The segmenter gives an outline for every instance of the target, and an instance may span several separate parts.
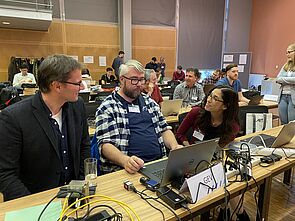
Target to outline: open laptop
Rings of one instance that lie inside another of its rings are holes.
[[[207,141],[199,142],[195,144],[185,147],[176,149],[170,151],[168,158],[151,163],[144,166],[139,172],[151,179],[156,181],[160,183],[160,186],[164,186],[174,181],[180,177],[187,173],[194,173],[197,165],[203,160],[211,162],[214,153],[218,145],[218,139],[213,139]],[[206,163],[201,163],[198,167],[196,173],[201,171],[208,166]]]
[[[263,139],[266,145],[266,147],[274,148],[281,147],[287,144],[292,140],[295,135],[295,121],[285,124],[279,133],[277,137],[264,134],[260,134],[260,135]],[[261,137],[255,137],[251,142],[251,143],[256,145],[257,146],[264,146],[260,138]],[[248,142],[251,138],[250,136],[250,138],[241,141]]]
[[[170,116],[174,116],[178,115],[178,114],[180,110],[182,105],[183,99],[177,99],[173,100],[164,100],[162,104],[161,111],[164,117]]]
[[[263,99],[264,95],[256,95],[252,97],[251,97],[249,102],[248,105],[258,105],[262,99]]]

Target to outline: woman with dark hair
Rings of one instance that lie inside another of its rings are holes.
[[[281,85],[279,94],[278,98],[279,108],[279,114],[282,124],[286,124],[290,122],[291,121],[295,120],[295,43],[290,45],[289,45],[286,52],[287,60],[287,61],[282,68],[277,77],[277,78],[276,82],[280,84]]]
[[[186,146],[187,145],[194,143],[197,141],[207,140],[215,138],[220,137],[219,143],[220,147],[223,147],[229,143],[234,139],[236,135],[239,131],[238,110],[239,109],[238,102],[238,95],[232,88],[223,85],[219,85],[212,89],[209,93],[204,99],[202,103],[201,107],[194,107],[187,115],[179,127],[176,133],[176,136],[180,143]],[[193,131],[192,138],[189,143],[186,135],[187,131],[192,127]]]
[[[239,110],[238,99],[239,101],[238,93],[234,91],[231,87],[224,85],[218,85],[210,91],[208,95],[203,100],[201,107],[194,107],[187,115],[179,127],[176,133],[176,137],[180,143],[186,146],[193,143],[204,140],[207,140],[219,137],[219,146],[224,147],[234,139],[239,131],[238,110]],[[237,213],[237,220],[242,221],[251,221],[245,210],[241,207]],[[233,208],[236,208],[241,197],[239,196],[230,200]],[[186,135],[187,131],[191,128],[193,129],[192,138],[189,143]],[[223,220],[225,211],[221,208],[218,216],[217,221]],[[229,209],[228,212],[228,217],[230,217]]]

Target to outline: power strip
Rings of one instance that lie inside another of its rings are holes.
[[[229,165],[226,165],[227,170],[226,175],[228,179],[238,174],[239,174],[239,170],[234,169],[230,170]],[[253,159],[251,160],[252,166],[253,167],[259,164],[260,162],[260,157],[252,157]],[[248,164],[249,166],[251,165],[249,164]]]

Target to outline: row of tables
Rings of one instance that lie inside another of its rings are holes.
[[[139,180],[142,175],[138,173],[132,175],[125,172],[125,169],[117,172],[101,176],[96,179],[97,187],[97,193],[111,197],[124,202],[132,207],[139,216],[141,220],[153,220],[157,221],[162,219],[161,213],[150,206],[137,195],[133,192],[127,191],[123,188],[123,181],[127,180],[131,181],[138,190],[142,190],[145,188],[140,184]],[[258,166],[253,167],[253,176],[260,187],[258,206],[261,215],[266,221],[268,220],[269,202],[271,197],[270,192],[272,178],[278,174],[290,169],[295,166],[295,159],[282,159],[282,160],[266,168]],[[4,220],[5,214],[6,212],[47,203],[58,191],[58,188],[47,191],[6,202],[0,204],[0,221]],[[203,214],[207,212],[212,208],[224,202],[225,193],[223,188],[220,188],[196,203],[188,206],[194,215]],[[227,189],[230,193],[231,198],[241,194],[246,186],[246,182],[237,182],[230,185]],[[165,220],[171,221],[176,219],[172,213],[168,209],[161,205],[156,203],[152,203],[158,208],[162,210],[165,216]],[[187,220],[191,217],[187,210],[181,208],[175,211],[179,217],[184,218]],[[262,132],[271,135],[277,135],[281,128],[281,126]],[[123,214],[123,217],[127,217],[126,212],[118,206],[112,203],[107,203]],[[256,185],[252,178],[249,182],[248,188],[254,188]],[[237,140],[243,139],[260,133],[255,133],[238,138]],[[294,138],[291,143],[295,143]],[[151,191],[149,194],[154,195]]]
[[[273,109],[278,107],[278,103],[273,101],[270,101],[264,100],[258,105],[267,106],[269,110],[270,109]],[[178,122],[178,115],[176,116],[169,116],[165,118],[167,123],[170,124],[177,124]],[[185,107],[187,108],[182,108],[179,113],[180,114],[186,112],[188,112],[192,109],[189,107]],[[90,136],[93,136],[95,132],[95,128],[91,127],[89,127],[89,132]]]

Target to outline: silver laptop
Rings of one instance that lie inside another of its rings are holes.
[[[173,100],[164,100],[162,104],[161,111],[164,117],[171,116],[175,115],[174,116],[178,115],[178,114],[180,110],[182,105],[183,99],[177,99]]]
[[[272,136],[264,134],[261,134],[262,138],[263,138],[266,145],[266,147],[274,148],[281,147],[287,144],[292,140],[295,135],[295,121],[294,121],[287,124],[285,124],[277,136],[277,137]],[[263,144],[260,138],[259,137],[256,137],[250,142],[258,146],[263,146]],[[251,138],[250,136],[250,138],[241,141],[248,142]]]
[[[218,145],[219,138],[201,142],[185,147],[176,149],[170,151],[168,158],[151,163],[144,166],[139,172],[151,179],[159,182],[161,186],[164,186],[179,178],[179,177],[183,177],[184,174],[197,172],[197,173],[208,167],[207,163],[200,163],[203,161],[211,162],[214,153]]]

